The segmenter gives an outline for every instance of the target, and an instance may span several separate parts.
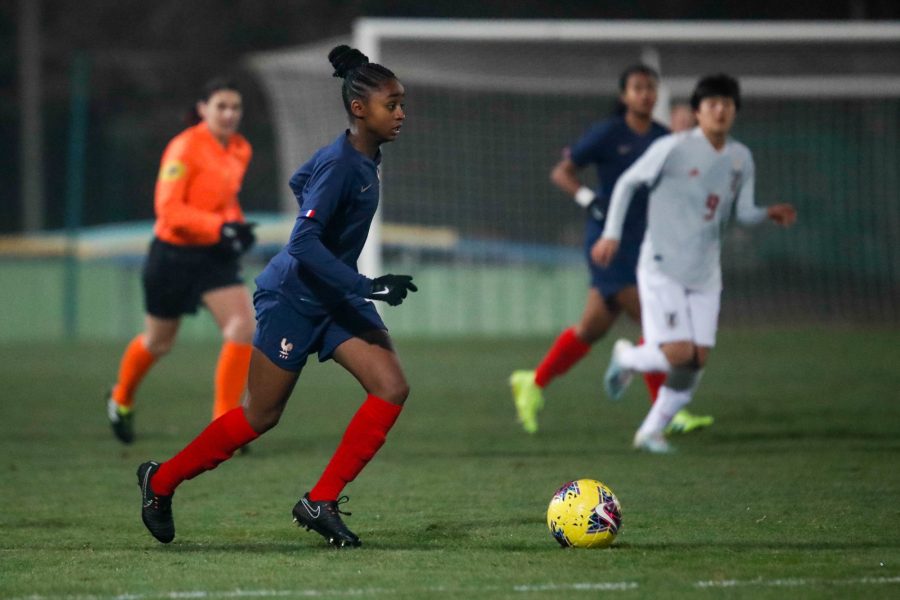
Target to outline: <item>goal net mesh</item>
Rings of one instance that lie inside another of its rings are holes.
[[[724,282],[723,323],[778,323],[833,321],[900,322],[900,183],[897,176],[900,163],[900,46],[882,42],[667,43],[540,40],[451,41],[442,39],[393,39],[388,35],[377,40],[378,61],[392,69],[407,88],[407,120],[398,142],[384,146],[381,250],[383,272],[413,273],[421,291],[399,310],[386,310],[386,320],[395,333],[415,335],[550,334],[578,319],[589,283],[583,248],[584,212],[550,183],[549,172],[564,150],[592,123],[611,114],[618,74],[625,66],[658,56],[666,91],[673,100],[685,100],[698,76],[723,70],[742,79],[745,97],[733,135],[752,149],[757,166],[757,203],[793,202],[800,211],[795,229],[728,227],[723,246]],[[252,64],[267,90],[277,121],[282,178],[346,127],[338,81],[331,76],[326,53],[339,39],[291,51],[254,56]],[[285,211],[297,210],[285,185]],[[592,169],[583,170],[584,181],[594,185]]]

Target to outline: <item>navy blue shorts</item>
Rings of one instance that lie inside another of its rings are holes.
[[[145,308],[147,313],[158,318],[173,319],[183,315],[196,313],[204,294],[212,290],[243,284],[239,260],[235,257],[224,255],[214,246],[182,246],[170,244],[153,238],[142,273]]]
[[[253,297],[257,322],[253,345],[266,355],[274,364],[288,371],[299,372],[304,366],[309,355],[317,351],[320,363],[329,360],[338,346],[349,339],[374,330],[388,330],[372,303],[363,299],[347,302],[329,310],[310,314],[301,313],[280,293],[267,290],[257,290]]]
[[[587,222],[584,251],[589,269],[592,287],[596,288],[607,303],[611,302],[622,289],[637,285],[636,270],[642,240],[623,238],[617,253],[608,267],[600,267],[591,260],[590,251],[595,242],[600,238],[605,224],[592,218]]]

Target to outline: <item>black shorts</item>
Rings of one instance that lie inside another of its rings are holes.
[[[142,275],[146,313],[156,317],[169,319],[177,318],[184,314],[194,314],[201,303],[203,294],[209,291],[243,283],[240,273],[240,264],[237,258],[226,256],[213,246],[181,246],[170,244],[155,238],[151,244]]]

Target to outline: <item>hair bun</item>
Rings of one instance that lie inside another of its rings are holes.
[[[349,72],[365,64],[369,63],[369,58],[357,49],[344,45],[338,45],[329,52],[328,58],[335,70],[333,74],[334,77],[345,78]]]

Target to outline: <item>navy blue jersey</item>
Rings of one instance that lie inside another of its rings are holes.
[[[380,152],[374,160],[357,151],[350,143],[345,132],[331,144],[320,149],[294,173],[289,182],[299,204],[299,213],[288,243],[269,263],[255,281],[259,289],[278,292],[299,311],[307,314],[324,313],[327,307],[367,296],[372,281],[358,272],[357,261],[366,240],[371,222],[378,205],[380,185],[379,176]]]
[[[596,191],[597,196],[589,211],[592,218],[602,222],[607,211],[614,186],[619,176],[633,164],[656,139],[669,133],[665,127],[653,121],[647,133],[643,135],[637,133],[628,126],[623,115],[617,115],[595,124],[570,148],[570,159],[579,167],[584,167],[590,164],[596,165],[599,187]],[[622,237],[622,244],[630,242],[640,244],[645,232],[647,219],[647,189],[643,188],[635,193],[627,214]]]

